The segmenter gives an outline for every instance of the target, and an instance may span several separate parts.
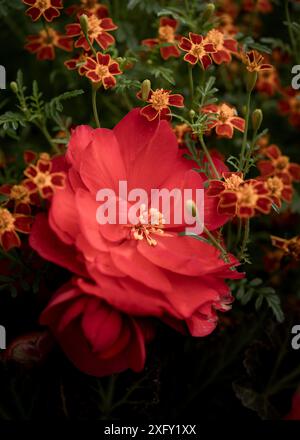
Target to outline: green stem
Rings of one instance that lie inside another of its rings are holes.
[[[247,143],[248,134],[249,124],[250,113],[251,99],[252,90],[249,90],[247,96],[246,110],[245,123],[245,128],[243,138],[242,147],[240,157],[240,163],[239,163],[241,171],[244,168],[245,154]]]
[[[204,226],[203,230],[204,232],[209,238],[212,244],[221,252],[222,258],[223,258],[225,262],[229,262],[229,258],[228,257],[227,252],[217,240],[211,232]]]
[[[292,27],[292,23],[289,8],[289,0],[285,0],[285,13],[288,26],[289,35],[292,47],[294,57],[298,63],[300,59],[297,48],[297,44],[294,33]]]
[[[247,251],[247,246],[249,241],[250,227],[250,220],[248,217],[245,222],[245,226],[243,240],[242,242],[240,255],[239,259],[244,259]]]
[[[45,123],[35,123],[35,124],[40,130],[43,134],[44,136],[47,140],[54,153],[58,154],[62,153],[61,152],[58,146],[52,140],[51,136]]]
[[[188,62],[188,70],[189,84],[190,94],[191,108],[193,107],[194,99],[194,93],[193,76],[193,68]]]
[[[256,138],[257,134],[257,130],[255,130],[250,147],[246,154],[245,162],[242,171],[244,175],[244,176],[248,173],[249,169],[249,163],[253,153],[255,146]]]
[[[97,57],[97,53],[91,42],[87,33],[85,32],[84,31],[84,35],[88,43],[90,48],[93,53],[93,54],[95,57],[95,58]]]
[[[205,143],[203,138],[203,134],[199,134],[199,140],[202,148],[212,169],[215,176],[211,176],[214,178],[218,178],[216,179],[220,180],[220,176],[217,170]]]
[[[94,86],[92,86],[92,104],[94,116],[97,128],[99,128],[101,127],[99,118],[98,113],[97,106],[97,102],[96,98],[97,94],[97,88]]]

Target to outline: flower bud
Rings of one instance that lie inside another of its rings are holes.
[[[15,94],[18,93],[18,86],[16,82],[14,81],[10,83],[10,87],[14,94],[15,92]]]
[[[192,217],[197,217],[198,213],[196,205],[194,201],[190,199],[191,200],[187,200],[185,204],[187,210]]]
[[[202,17],[203,22],[205,22],[209,20],[211,18],[215,11],[215,5],[212,3],[208,3],[203,12]]]
[[[141,89],[141,96],[143,101],[147,101],[149,94],[151,90],[151,81],[147,79],[146,79],[142,82]]]
[[[253,90],[256,84],[257,78],[258,75],[256,71],[253,72],[247,71],[246,78],[246,83],[247,91],[250,92]]]
[[[194,118],[196,114],[194,110],[192,108],[189,112],[189,116],[191,120]]]
[[[252,123],[253,129],[254,131],[258,131],[262,123],[263,119],[263,114],[261,109],[255,109],[252,114]]]
[[[89,29],[88,22],[88,18],[86,14],[82,14],[80,17],[80,25],[82,30],[85,36],[86,35],[88,34],[88,27]]]

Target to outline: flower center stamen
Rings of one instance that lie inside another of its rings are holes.
[[[140,210],[139,223],[131,228],[130,234],[133,239],[142,241],[140,240],[146,239],[148,245],[153,246],[157,246],[157,240],[151,236],[154,234],[163,235],[164,231],[165,220],[163,214],[155,208],[146,209],[146,205],[142,203]]]
[[[158,89],[160,90],[155,90],[152,94],[151,98],[149,100],[155,110],[159,111],[164,108],[168,106],[169,102],[169,93],[163,90],[164,89]]]
[[[6,231],[10,231],[14,230],[14,218],[10,212],[6,209],[4,208],[0,208],[0,234],[1,234]]]

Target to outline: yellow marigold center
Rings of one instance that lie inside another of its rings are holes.
[[[54,45],[57,40],[57,33],[54,29],[47,27],[47,29],[44,29],[40,31],[40,35],[42,39],[44,44],[49,45]]]
[[[96,72],[101,78],[101,79],[105,77],[109,74],[108,66],[101,65],[97,65]]]
[[[35,5],[35,7],[36,7],[42,11],[44,11],[51,7],[51,1],[49,0],[38,0]]]
[[[175,33],[174,28],[168,25],[164,26],[161,26],[159,29],[159,40],[162,42],[173,43],[175,40]]]
[[[255,189],[252,185],[248,184],[245,184],[239,188],[237,195],[238,199],[238,201],[240,205],[255,206],[257,201],[259,197]]]
[[[267,179],[267,184],[268,188],[272,195],[274,195],[278,197],[280,197],[283,189],[284,187],[284,185],[281,179],[280,178],[275,176],[276,177],[271,177]]]
[[[222,104],[219,108],[219,120],[224,123],[229,119],[235,116],[236,114],[235,110],[225,104]]]
[[[14,185],[11,189],[10,197],[15,200],[20,201],[28,201],[28,192],[26,188],[24,186],[20,185]]]
[[[191,49],[190,52],[192,55],[198,58],[200,58],[204,56],[206,54],[203,43],[199,44],[193,44]]]
[[[216,29],[213,29],[208,32],[208,33],[205,40],[206,40],[207,43],[212,43],[215,47],[216,50],[220,50],[223,48],[224,40],[224,35],[220,31]]]
[[[276,168],[279,170],[283,170],[287,168],[289,164],[289,157],[287,156],[282,156],[276,160]]]
[[[164,230],[165,220],[163,214],[155,208],[146,209],[146,205],[142,204],[140,209],[139,223],[131,228],[131,238],[138,240],[142,240],[146,239],[148,245],[153,246],[157,246],[157,240],[151,236],[154,235],[164,235]]]
[[[225,179],[225,186],[227,190],[231,190],[235,191],[238,190],[238,189],[243,182],[243,180],[240,176],[236,175],[233,175],[228,178]]]
[[[38,172],[38,173],[33,179],[34,183],[40,188],[42,188],[46,186],[51,186],[51,174],[48,172],[44,173],[42,172]]]
[[[88,17],[88,34],[90,38],[96,38],[103,30],[101,27],[101,19],[98,19],[96,15],[92,15]]]
[[[161,89],[153,92],[149,101],[152,105],[155,110],[159,111],[164,108],[168,106],[169,102],[169,92],[165,91],[162,89]]]
[[[6,209],[4,208],[0,208],[0,234],[4,233],[6,231],[10,231],[14,230],[14,218],[12,214]]]

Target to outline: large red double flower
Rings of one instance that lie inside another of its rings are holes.
[[[72,286],[64,286],[42,314],[42,322],[50,327],[68,355],[79,368],[91,374],[104,375],[130,367],[136,370],[142,369],[145,357],[144,345],[149,336],[148,317],[156,317],[180,331],[189,330],[193,336],[205,336],[215,328],[217,319],[216,310],[226,310],[232,299],[224,278],[236,278],[242,276],[231,267],[237,263],[230,256],[230,262],[223,261],[218,250],[209,243],[186,236],[179,236],[173,225],[150,226],[143,224],[135,227],[117,224],[99,224],[96,219],[97,208],[96,195],[100,188],[108,188],[118,192],[119,181],[127,181],[128,189],[141,188],[148,192],[152,189],[203,188],[203,180],[199,174],[188,168],[188,162],[180,157],[176,138],[168,122],[157,120],[150,122],[140,114],[139,109],[134,109],[112,130],[79,126],[73,132],[66,156],[66,187],[54,193],[48,217],[42,213],[37,217],[30,239],[31,246],[45,258],[72,271],[76,276]],[[217,215],[217,200],[205,197],[205,224],[208,229],[213,230],[224,224],[228,217]]]

